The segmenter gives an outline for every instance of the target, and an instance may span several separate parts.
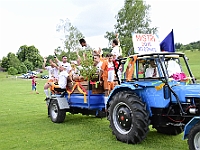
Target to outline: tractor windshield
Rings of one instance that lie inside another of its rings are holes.
[[[182,53],[174,53],[160,52],[162,53],[143,54],[133,55],[136,56],[136,61],[132,61],[133,56],[129,56],[130,59],[125,60],[124,67],[121,67],[125,70],[122,73],[122,81],[128,81],[145,79],[150,80],[155,79],[157,80],[164,79],[168,80],[170,78],[179,81],[184,81],[188,79],[189,78],[191,78],[193,83],[195,83],[195,82],[194,78],[190,69],[186,58],[184,54]],[[132,73],[131,68],[134,68]]]

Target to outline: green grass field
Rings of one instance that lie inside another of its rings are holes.
[[[189,59],[188,63],[189,63],[191,69],[193,74],[196,78],[197,79],[199,79],[196,81],[200,82],[200,59],[199,61],[200,55],[200,51],[193,51],[195,52],[186,51],[185,53],[186,55]]]
[[[43,86],[46,80],[37,79],[39,84],[37,87],[40,94],[31,94],[31,80],[24,79],[6,78],[6,73],[0,73],[0,100],[1,104],[0,117],[0,149],[4,150],[11,149],[22,149],[20,150],[39,149],[43,150],[48,149],[54,149],[59,150],[63,149],[75,150],[79,149],[84,150],[97,150],[101,149],[128,150],[156,150],[188,150],[187,140],[182,140],[183,133],[177,136],[169,136],[160,134],[150,127],[150,131],[146,139],[140,144],[135,145],[123,143],[115,139],[109,127],[109,123],[106,118],[101,119],[90,116],[75,115],[67,114],[64,123],[58,124],[52,123],[50,119],[47,116],[47,108],[44,100],[45,96],[43,90]],[[200,64],[198,61],[198,57],[200,56],[200,52],[191,52],[187,54],[190,59],[189,63],[190,63],[194,75],[200,80]]]

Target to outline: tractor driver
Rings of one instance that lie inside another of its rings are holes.
[[[159,77],[158,70],[154,60],[152,58],[149,63],[149,68],[146,69],[145,76],[146,78],[151,77],[149,78],[154,77],[152,78],[156,77]]]

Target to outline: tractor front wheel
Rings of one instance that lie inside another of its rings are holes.
[[[52,121],[52,122],[57,123],[62,123],[65,119],[66,115],[66,111],[65,110],[61,110],[59,107],[58,103],[56,99],[52,99],[50,102],[49,109],[50,117]]]
[[[131,92],[127,91],[121,91],[114,95],[112,99],[109,104],[111,105],[108,109],[108,119],[110,122],[110,126],[114,134],[118,140],[123,142],[136,144],[142,142],[146,137],[149,130],[149,117],[147,109],[146,111],[146,106],[138,96]]]
[[[196,124],[190,131],[188,137],[188,141],[189,149],[192,150],[200,150],[200,123]]]

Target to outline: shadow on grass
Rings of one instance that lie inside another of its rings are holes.
[[[123,143],[119,141],[117,141],[110,128],[109,127],[109,121],[105,118],[97,118],[93,116],[87,116],[78,114],[72,115],[74,114],[67,114],[64,122],[59,124],[51,122],[50,118],[45,118],[45,120],[49,120],[48,123],[44,123],[53,130],[54,131],[62,130],[62,132],[66,133],[71,134],[75,137],[77,137],[72,140],[78,141],[82,141],[84,137],[85,138],[91,142],[92,142],[100,138],[101,138],[101,142],[107,142],[108,145],[116,144],[116,143],[120,145],[120,147],[128,148],[134,148],[134,150],[148,149],[173,150],[186,150],[188,149],[187,142],[182,140],[182,134],[175,136],[171,136],[158,133],[157,132],[157,131],[150,126],[150,131],[147,136],[147,137],[142,143],[134,145],[132,144]],[[72,132],[76,129],[76,133]],[[42,121],[42,117],[41,120],[39,121]]]

